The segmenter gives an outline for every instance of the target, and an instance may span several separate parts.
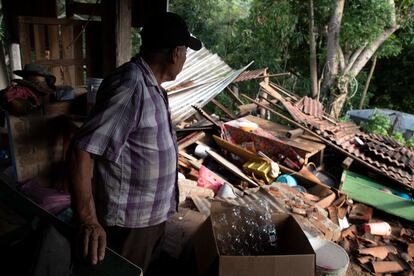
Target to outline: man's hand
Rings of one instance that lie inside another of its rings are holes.
[[[101,261],[103,260],[105,255],[106,241],[106,232],[98,222],[88,222],[80,225],[80,233],[81,241],[83,241],[82,246],[83,256],[89,258],[92,264],[97,264],[98,260]]]

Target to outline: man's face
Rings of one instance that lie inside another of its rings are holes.
[[[175,81],[176,76],[182,71],[183,67],[184,64],[186,60],[187,48],[186,46],[177,46],[173,51],[173,62],[174,60],[171,70],[171,76]]]

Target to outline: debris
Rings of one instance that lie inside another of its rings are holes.
[[[371,234],[376,235],[387,236],[391,235],[391,226],[386,222],[378,222],[374,223],[370,223],[364,224],[364,231]]]
[[[391,273],[403,271],[403,269],[399,263],[395,261],[381,261],[377,262],[372,262],[373,270],[374,268],[375,273]]]
[[[349,219],[355,221],[363,221],[367,222],[371,219],[373,214],[373,210],[372,208],[365,205],[363,204],[357,203],[352,206],[351,211],[349,215]]]
[[[359,249],[359,254],[366,255],[370,255],[378,258],[382,260],[386,258],[387,257],[389,253],[398,254],[397,249],[393,246],[376,246],[378,247],[373,247],[369,248]]]
[[[323,200],[318,201],[316,205],[317,205],[322,208],[327,208],[333,203],[336,198],[336,197],[335,193],[332,192],[331,194],[322,199]]]
[[[357,229],[356,225],[353,225],[351,226],[346,229],[342,230],[341,236],[344,240],[344,238],[348,238],[348,237],[352,239],[354,239],[356,237],[357,233]]]
[[[364,256],[362,257],[358,257],[357,259],[361,264],[365,264],[370,262],[374,260],[375,259],[371,256]]]
[[[407,254],[412,258],[414,258],[414,243],[412,243],[408,245],[407,250]]]

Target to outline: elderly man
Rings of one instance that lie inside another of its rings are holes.
[[[104,258],[106,244],[146,271],[164,233],[165,221],[177,210],[177,149],[175,132],[171,120],[167,94],[160,85],[162,82],[174,80],[183,67],[186,57],[187,46],[198,51],[201,47],[201,42],[190,35],[185,23],[178,15],[171,13],[163,13],[149,20],[144,26],[141,32],[142,43],[140,54],[118,68],[104,79],[98,91],[96,103],[87,121],[72,139],[69,157],[71,180],[71,192],[82,235],[81,240],[84,255],[89,257],[93,265]],[[91,159],[94,159],[93,178],[91,182]]]

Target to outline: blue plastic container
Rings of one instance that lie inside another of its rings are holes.
[[[297,182],[295,178],[290,175],[286,174],[282,174],[284,175],[280,175],[276,180],[276,182],[284,183],[288,184],[288,186],[292,187],[297,185]]]

